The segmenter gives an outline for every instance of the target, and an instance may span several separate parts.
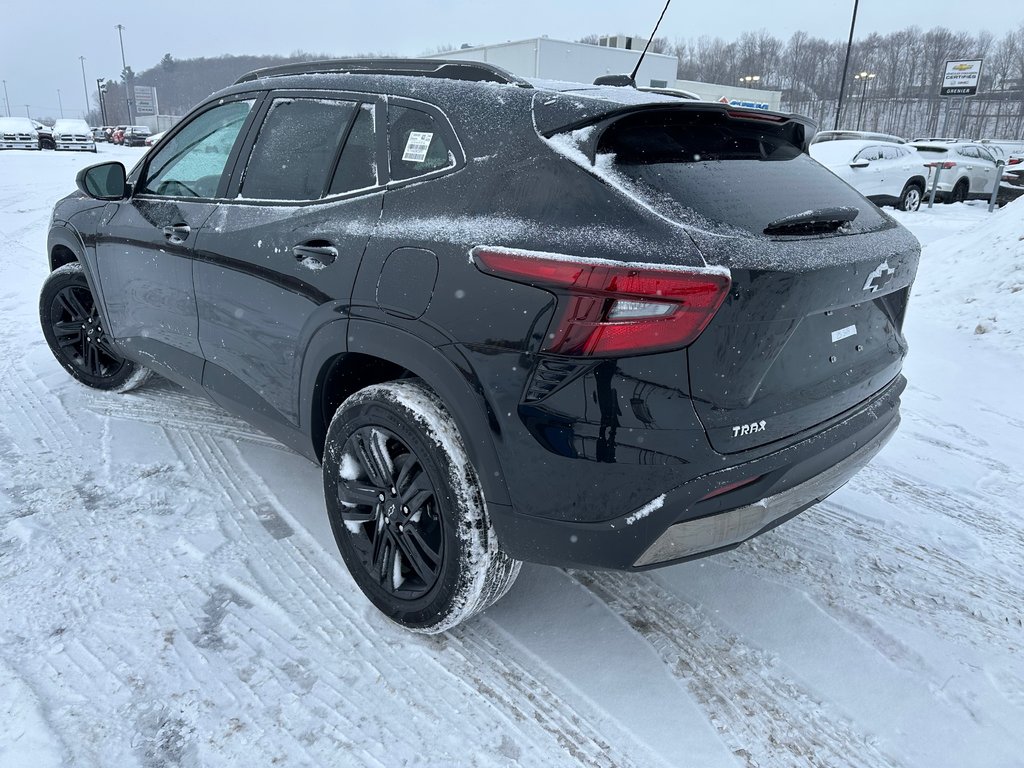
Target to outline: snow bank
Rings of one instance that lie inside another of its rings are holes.
[[[959,328],[980,335],[990,334],[1015,351],[1024,351],[1024,262],[1024,197],[988,215],[982,203],[963,206],[979,213],[979,221],[967,229],[925,245],[909,311],[925,313],[934,318],[953,323]],[[913,231],[918,226],[912,215],[901,217],[901,221]],[[940,214],[962,206],[941,206]]]

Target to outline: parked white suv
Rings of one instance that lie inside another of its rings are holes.
[[[936,164],[940,167],[929,168],[928,187],[930,191],[934,174],[940,170],[935,198],[945,203],[960,202],[970,199],[989,199],[999,179],[995,160],[986,147],[978,144],[955,142],[948,143],[926,142],[912,142],[923,162]]]
[[[892,205],[904,211],[916,211],[920,206],[926,189],[927,171],[916,150],[905,145],[859,140],[832,140],[813,144],[809,147],[809,155],[878,205]]]

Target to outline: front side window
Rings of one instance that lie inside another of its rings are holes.
[[[221,104],[199,115],[174,135],[149,162],[145,179],[139,191],[143,193],[180,197],[210,198],[215,196],[232,149],[255,101],[246,100]]]
[[[259,132],[243,177],[240,196],[249,199],[292,201],[308,201],[320,199],[332,174],[338,149],[359,106],[355,102],[312,98],[276,98]]]
[[[454,165],[455,160],[440,130],[440,126],[431,115],[419,110],[392,105],[389,110],[389,146],[391,179],[402,180],[430,173]]]
[[[882,150],[877,147],[870,147],[859,152],[855,158],[855,161],[866,161],[870,162],[878,160],[882,158]]]

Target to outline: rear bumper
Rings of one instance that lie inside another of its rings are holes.
[[[878,453],[895,431],[899,422],[899,398],[907,382],[901,375],[870,399],[838,417],[821,430],[776,451],[746,461],[743,453],[728,457],[735,463],[688,481],[613,519],[596,522],[552,520],[499,509],[512,517],[501,527],[503,548],[516,558],[561,566],[637,570],[657,567],[724,551],[778,525],[832,494]],[[716,489],[753,478],[758,478],[737,490],[707,499]]]
[[[894,434],[899,422],[898,417],[889,422],[885,429],[848,457],[812,478],[777,494],[742,507],[706,517],[677,523],[669,527],[633,564],[637,567],[644,567],[678,560],[734,546],[772,528],[827,497],[843,485],[875,456]]]

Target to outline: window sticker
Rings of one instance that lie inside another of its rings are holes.
[[[412,131],[409,135],[402,158],[403,161],[416,162],[425,162],[430,144],[434,134],[430,132],[420,132]]]

